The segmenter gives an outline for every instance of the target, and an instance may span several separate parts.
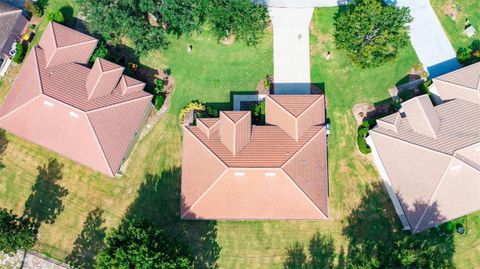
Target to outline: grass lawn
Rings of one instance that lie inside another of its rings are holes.
[[[431,0],[431,3],[437,15],[453,46],[456,50],[460,47],[467,47],[471,44],[472,40],[480,39],[480,1],[476,0]],[[469,39],[463,32],[466,18],[473,25],[476,30],[476,34]],[[454,20],[446,14],[452,13],[452,12],[456,14],[456,19]]]
[[[164,52],[153,52],[140,59],[142,64],[157,69],[170,68],[177,83],[170,110],[144,139],[139,142],[129,162],[127,171],[122,178],[110,179],[14,136],[6,135],[9,141],[3,162],[5,167],[0,173],[0,207],[8,207],[21,214],[38,174],[37,167],[46,164],[50,158],[57,158],[63,165],[63,179],[58,183],[69,191],[62,200],[64,207],[53,224],[43,224],[40,230],[40,242],[37,249],[63,260],[73,249],[82,248],[89,252],[89,247],[75,241],[81,232],[91,231],[88,225],[84,225],[87,215],[98,207],[104,211],[102,218],[103,226],[110,228],[119,224],[123,217],[138,216],[146,217],[175,236],[190,241],[197,258],[198,268],[205,268],[216,261],[221,268],[280,268],[287,257],[286,248],[297,242],[307,246],[310,239],[318,231],[332,236],[337,252],[348,247],[343,230],[353,208],[361,207],[387,208],[391,211],[390,202],[381,191],[373,203],[366,203],[365,195],[370,193],[367,187],[380,180],[368,158],[358,153],[355,147],[356,127],[351,108],[355,103],[380,101],[388,97],[387,89],[395,85],[418,60],[411,46],[401,51],[399,59],[380,68],[369,70],[363,70],[353,66],[343,53],[334,49],[332,41],[333,19],[336,8],[316,10],[311,29],[312,47],[312,82],[325,84],[328,106],[328,116],[331,120],[332,132],[329,142],[330,198],[330,219],[326,221],[200,221],[179,221],[179,187],[181,156],[181,130],[176,116],[183,106],[193,99],[229,105],[231,91],[252,91],[260,79],[273,71],[271,32],[257,48],[249,48],[239,44],[228,46],[219,45],[214,38],[206,34],[172,40],[171,48]],[[480,262],[479,233],[474,229],[466,236],[455,239],[456,254],[455,261],[459,268],[470,268]],[[480,229],[480,218],[478,214],[469,218],[469,227]],[[12,80],[7,78],[0,89],[0,97],[4,97]],[[64,6],[63,0],[50,0],[50,8]],[[322,56],[329,50],[333,57],[328,61]],[[187,47],[190,43],[193,47],[192,53],[187,53]],[[377,236],[376,240],[383,240],[383,236]],[[101,233],[98,227],[92,232]]]

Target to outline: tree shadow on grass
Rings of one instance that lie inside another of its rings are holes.
[[[75,268],[94,268],[95,262],[95,258],[99,251],[105,246],[106,228],[102,226],[105,222],[103,216],[104,210],[97,208],[88,213],[88,215],[84,223],[82,231],[74,242],[74,246],[72,252],[65,258],[66,262],[73,266]]]
[[[327,269],[333,269],[336,255],[335,250],[334,241],[332,237],[328,235],[324,235],[317,232],[312,237],[309,242],[308,249],[309,255],[309,259],[307,259],[307,255],[305,253],[303,245],[297,242],[291,246],[286,249],[286,253],[287,257],[284,263],[284,269],[314,269],[318,268]]]
[[[62,168],[63,170],[63,164],[59,163],[57,159],[50,159],[47,165],[37,166],[38,173],[35,184],[32,187],[32,191],[25,204],[24,216],[28,217],[35,223],[39,225],[42,223],[52,224],[55,220],[56,216],[62,212],[64,208],[62,200],[68,193],[67,189],[57,184],[57,182],[63,178]]]
[[[2,161],[4,155],[8,145],[8,139],[7,139],[5,131],[0,129],[0,170],[4,168],[5,168],[5,166]]]
[[[74,10],[72,6],[68,5],[61,7],[59,10],[62,14],[65,20],[65,24],[71,27],[74,27],[75,25]]]
[[[180,169],[176,168],[168,171],[165,171],[158,175],[153,175],[149,174],[145,175],[145,180],[141,185],[136,199],[130,206],[122,222],[126,223],[135,219],[145,219],[171,236],[175,238],[183,241],[190,245],[191,252],[195,258],[194,263],[194,268],[218,268],[217,261],[219,257],[220,247],[216,241],[217,234],[216,225],[216,221],[186,221],[180,219],[180,206],[182,202],[180,188],[180,180],[181,176]]]
[[[358,207],[352,210],[346,221],[343,233],[348,238],[348,249],[345,261],[348,267],[359,268],[454,268],[453,255],[455,251],[453,237],[442,236],[432,228],[421,233],[413,234],[409,231],[404,231],[402,226],[390,200],[387,196],[382,184],[376,183],[366,189],[365,195],[362,199]],[[430,209],[437,212],[431,212],[436,219],[442,218],[434,204]],[[425,206],[417,202],[414,210],[424,211]],[[415,214],[415,212],[410,212],[406,214]]]

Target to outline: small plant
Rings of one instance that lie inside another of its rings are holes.
[[[271,77],[270,75],[266,75],[266,76],[263,82],[265,90],[266,89],[270,89],[271,85]]]
[[[168,76],[172,75],[171,74],[171,69],[172,68],[168,67],[164,69],[163,72],[165,74]]]
[[[211,117],[218,117],[219,115],[219,110],[209,106],[207,106],[206,109],[207,114]]]
[[[369,128],[370,126],[368,122],[364,122],[358,129],[357,142],[358,147],[360,152],[364,154],[368,154],[371,153],[371,149],[368,145],[366,141],[366,137],[368,134]]]
[[[256,125],[265,125],[265,101],[262,101],[251,107],[250,110],[252,114],[253,122]]]
[[[155,86],[153,94],[158,95],[163,93],[164,89],[165,81],[160,79],[156,79],[155,82]]]
[[[47,14],[47,20],[52,21],[63,24],[65,21],[64,17],[61,11],[52,11]]]
[[[25,57],[27,51],[27,47],[22,43],[18,43],[16,46],[16,52],[13,58],[13,62],[17,63],[18,64],[22,63]]]

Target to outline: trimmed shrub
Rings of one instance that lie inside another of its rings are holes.
[[[191,102],[182,109],[179,114],[179,118],[180,124],[183,124],[185,117],[187,113],[193,110],[204,111],[206,110],[205,104],[197,100]]]
[[[154,105],[157,110],[161,110],[160,109],[163,105],[165,101],[165,97],[162,95],[159,95],[155,96],[153,100],[154,100]]]
[[[357,143],[360,153],[367,154],[371,153],[371,149],[368,145],[365,138],[368,134],[369,128],[369,126],[368,122],[364,122],[363,125],[358,128]]]
[[[22,63],[24,59],[27,52],[27,47],[22,43],[18,43],[16,46],[16,53],[13,58],[13,62],[17,63],[18,64]]]
[[[110,53],[107,46],[105,41],[102,39],[100,39],[90,59],[91,64],[92,63],[95,62],[96,58],[99,58],[108,59],[110,55]]]
[[[47,19],[50,21],[52,21],[63,24],[65,21],[64,17],[61,11],[52,11],[47,14]]]
[[[219,115],[219,110],[209,106],[207,106],[206,109],[207,114],[211,117],[218,117]]]

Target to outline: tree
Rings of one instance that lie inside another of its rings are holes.
[[[408,28],[407,24],[413,20],[409,13],[409,9],[405,7],[400,8],[392,4],[385,4],[383,0],[355,0],[353,3],[348,5],[345,10],[338,12],[335,24],[335,44],[337,48],[345,50],[354,63],[364,68],[370,68],[377,67],[397,57],[399,49],[405,47],[409,42]]]
[[[30,249],[35,243],[37,239],[38,230],[38,226],[25,217],[19,217],[6,209],[2,208],[0,211],[0,251],[8,253],[14,252],[18,249]]]
[[[52,21],[63,24],[65,21],[64,17],[61,11],[52,11],[54,12],[49,12],[47,15],[47,19],[50,21]]]
[[[233,34],[234,34],[236,38],[244,41],[248,45],[256,45],[259,43],[263,36],[268,23],[268,14],[266,6],[257,1],[247,0],[211,0],[208,11],[208,19],[213,26],[213,30],[219,39],[225,38]]]
[[[103,269],[118,268],[139,268],[180,269],[193,268],[193,260],[185,245],[167,236],[163,231],[153,227],[151,224],[143,220],[133,220],[122,224],[118,229],[114,229],[111,234],[107,237],[106,248],[97,255],[97,268]]]

